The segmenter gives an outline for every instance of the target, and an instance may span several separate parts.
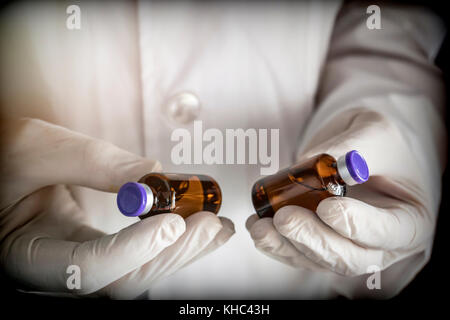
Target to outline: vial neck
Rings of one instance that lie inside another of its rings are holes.
[[[345,186],[346,184],[347,183],[343,180],[338,171],[337,171],[335,175],[334,176],[335,181],[340,185]]]
[[[346,160],[345,156],[341,156],[337,161],[337,173],[342,181],[343,181],[343,184],[351,186],[356,184],[356,182],[351,176],[349,171],[347,167]]]
[[[154,195],[153,191],[148,185],[144,183],[140,183],[141,187],[142,185],[145,190],[146,194],[146,204],[145,208],[141,214],[142,215],[147,214],[151,209],[154,203]]]
[[[332,166],[335,170],[335,172],[334,174],[330,176],[331,180],[340,185],[344,186],[347,184],[341,176],[339,172],[338,164],[336,160],[335,161],[332,165]]]

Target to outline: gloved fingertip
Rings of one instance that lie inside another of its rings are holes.
[[[338,231],[342,235],[348,237],[352,235],[354,231],[351,221],[351,216],[349,216],[349,212],[345,209],[345,205],[346,199],[337,197],[334,197],[323,200],[319,205],[317,209],[317,214],[320,219],[329,226]]]
[[[324,199],[320,202],[316,210],[316,211],[318,215],[321,219],[326,219],[331,215],[335,215],[337,211],[338,213],[342,211],[343,207],[341,203],[342,199],[338,197],[332,197]]]
[[[161,223],[161,227],[162,227],[165,234],[167,236],[173,239],[174,240],[178,239],[185,231],[186,229],[186,224],[183,218],[180,216],[176,214],[167,214],[166,216]]]
[[[318,206],[317,213],[320,219],[335,230],[342,236],[355,240],[355,237],[360,237],[362,233],[365,239],[369,238],[372,232],[366,232],[361,230],[367,230],[366,227],[371,225],[370,218],[376,219],[378,223],[382,220],[380,215],[370,214],[372,207],[367,205],[359,200],[347,197],[334,197],[322,201]]]
[[[255,223],[259,220],[259,216],[256,214],[252,214],[254,215],[249,216],[246,221],[245,226],[248,231],[250,231],[250,230],[254,224]]]
[[[276,228],[281,227],[289,225],[296,219],[294,215],[298,212],[302,210],[303,208],[296,206],[287,206],[280,208],[275,214],[273,218],[273,223]]]
[[[262,218],[264,219],[260,219],[253,224],[249,231],[250,233],[251,238],[255,241],[257,241],[265,237],[272,226],[273,229],[273,219],[271,218]]]
[[[162,170],[162,165],[159,161],[155,161],[155,162],[151,171],[152,172],[161,172]]]
[[[254,242],[256,248],[267,252],[271,252],[280,248],[282,244],[280,239],[283,238],[274,227],[272,222],[266,217],[263,222],[258,224],[252,228],[250,233]]]
[[[218,216],[211,212],[206,211],[202,211],[194,214],[186,218],[187,229],[190,232],[200,232],[204,235],[204,239],[212,239],[223,229],[223,225],[221,221]]]
[[[315,220],[318,220],[315,213],[308,209],[298,206],[291,205],[293,206],[287,206],[282,208],[277,211],[274,217],[273,224],[276,230],[283,236],[291,239],[296,238],[303,232],[300,230],[310,230],[316,222]]]
[[[235,226],[233,222],[229,219],[224,217],[219,217],[219,218],[221,221],[223,228],[228,230],[230,232],[228,233],[234,234],[235,232]]]
[[[234,224],[229,225],[228,222],[225,222],[223,227],[216,236],[213,242],[215,242],[215,246],[218,247],[219,247],[226,243],[235,233],[235,231]]]
[[[207,211],[200,211],[194,214],[193,214],[186,218],[186,222],[190,224],[197,224],[212,225],[216,225],[220,228],[222,228],[222,223],[219,217],[215,214],[211,212]]]

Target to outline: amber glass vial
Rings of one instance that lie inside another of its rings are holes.
[[[326,198],[334,196],[345,196],[347,185],[353,185],[363,183],[369,179],[369,171],[365,159],[355,150],[347,153],[337,160],[333,157],[327,154],[321,154],[311,158],[302,163],[297,164],[282,170],[273,175],[265,177],[259,180],[253,185],[252,192],[252,201],[257,214],[260,218],[269,217],[273,217],[276,211],[282,207],[289,205],[297,205],[315,211],[320,201]]]
[[[138,182],[129,182],[123,185],[120,189],[117,196],[117,204],[120,211],[127,216],[137,216],[142,219],[158,214],[167,213],[172,213],[177,214],[185,218],[196,212],[203,211],[208,211],[217,214],[220,208],[222,199],[221,191],[217,182],[212,178],[206,175],[163,173],[149,173],[141,178]]]

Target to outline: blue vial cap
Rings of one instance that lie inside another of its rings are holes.
[[[367,164],[365,160],[357,150],[353,150],[347,153],[346,152],[345,160],[346,166],[349,173],[352,178],[356,183],[360,184],[366,182],[369,178],[369,170]]]
[[[118,207],[122,214],[126,216],[133,217],[138,216],[149,211],[153,202],[153,195],[149,187],[143,184],[134,182],[128,182],[121,187],[117,195],[117,203]]]

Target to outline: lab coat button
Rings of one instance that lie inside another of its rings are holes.
[[[181,124],[186,124],[193,121],[198,117],[200,112],[201,106],[200,102],[197,96],[190,92],[184,92],[177,94],[170,98],[167,105],[167,113],[169,118],[174,121]]]

